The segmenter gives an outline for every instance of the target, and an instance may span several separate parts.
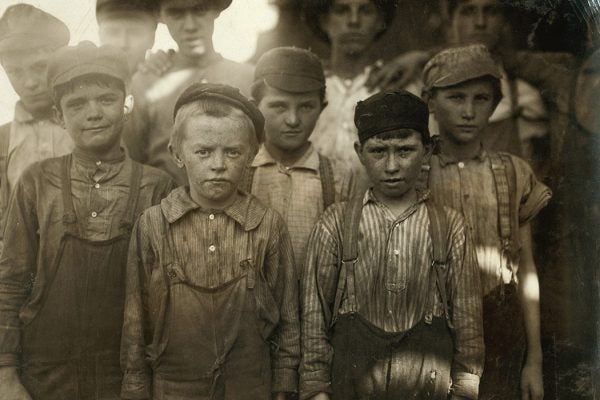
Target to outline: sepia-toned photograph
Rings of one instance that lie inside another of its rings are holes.
[[[600,0],[0,0],[0,400],[600,400]]]

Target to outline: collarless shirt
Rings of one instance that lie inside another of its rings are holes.
[[[357,312],[371,323],[388,332],[403,332],[413,327],[424,318],[430,297],[429,282],[433,258],[432,241],[429,232],[429,219],[426,204],[427,194],[420,195],[418,202],[397,217],[369,191],[364,196],[358,239],[358,261],[354,264]],[[303,325],[302,329],[303,359],[301,370],[301,392],[329,391],[332,348],[322,306],[333,304],[337,288],[343,234],[345,202],[328,208],[310,235],[302,291]],[[479,276],[471,242],[462,217],[453,210],[445,209],[448,221],[448,293],[453,313],[453,322],[455,329],[455,355],[452,378],[457,381],[467,377],[478,381],[483,365],[483,341]],[[344,296],[339,311],[342,315],[351,311]],[[438,295],[434,315],[443,316]]]
[[[8,210],[7,222],[4,229],[4,247],[0,260],[0,321],[4,321],[0,327],[0,366],[17,366],[21,325],[31,306],[31,302],[39,301],[46,285],[48,269],[57,256],[65,230],[63,222],[64,212],[62,191],[64,158],[59,156],[36,163],[27,168],[16,184]],[[89,172],[93,171],[92,162],[74,154],[71,169],[72,198],[82,238],[93,241],[110,239],[123,233],[120,223],[125,216],[133,161],[125,157],[107,162],[110,178],[101,181],[100,188],[94,188],[95,181],[89,177]],[[173,182],[166,174],[151,167],[143,166],[139,196],[135,216],[139,215],[143,210],[160,201],[173,188]]]
[[[311,144],[305,154],[297,161],[293,165],[285,166],[275,160],[263,144],[251,165],[255,170],[251,192],[261,201],[278,212],[282,216],[288,227],[292,242],[297,269],[301,277],[302,264],[306,255],[306,247],[309,234],[320,216],[324,210],[322,183],[320,173],[319,155]],[[349,198],[353,185],[351,172],[341,170],[331,159],[334,183],[335,201],[343,201]]]
[[[491,165],[490,154],[482,147],[480,151],[474,158],[466,160],[457,160],[443,152],[443,142],[440,143],[441,153],[432,157],[430,162],[429,181],[428,186],[434,201],[455,209],[463,213],[474,241],[480,271],[483,295],[487,294],[501,283],[509,283],[516,280],[516,270],[511,270],[507,261],[502,254],[502,248],[498,225],[498,202],[496,194],[496,187]],[[510,158],[514,167],[516,180],[514,184],[516,201],[512,206],[516,208],[515,213],[518,218],[518,223],[520,227],[531,221],[548,202],[551,197],[550,189],[537,180],[529,165],[520,158],[506,153]]]

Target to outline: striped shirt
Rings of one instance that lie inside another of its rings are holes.
[[[168,244],[163,223],[168,222],[174,245],[173,253],[178,260],[188,281],[193,285],[206,288],[215,288],[247,273],[245,261],[251,259],[271,291],[256,291],[258,308],[257,315],[261,322],[276,328],[272,336],[277,350],[272,352],[272,391],[277,392],[293,392],[297,390],[297,369],[300,357],[298,305],[298,286],[293,260],[291,245],[286,226],[278,214],[264,206],[252,196],[241,192],[234,203],[222,211],[201,209],[190,197],[188,187],[178,187],[159,205],[145,211],[136,224],[131,241],[127,271],[127,288],[125,316],[122,343],[122,358],[126,360],[124,367],[123,395],[129,398],[148,398],[151,391],[151,377],[146,353],[154,335],[159,335],[165,323],[164,315],[158,311],[167,307],[166,284],[162,278],[165,255],[164,247]],[[168,339],[160,335],[161,345]],[[209,324],[213,321],[197,321]]]
[[[296,265],[300,270],[306,255],[306,247],[310,233],[324,209],[322,184],[319,168],[319,156],[312,144],[300,160],[289,166],[284,166],[277,162],[262,145],[252,164],[255,170],[251,192],[265,204],[281,214],[288,227],[295,256]],[[352,174],[348,171],[342,171],[332,162],[335,198],[336,202],[348,199],[352,188]]]
[[[397,217],[369,191],[365,194],[358,238],[358,260],[355,266],[357,312],[371,323],[388,332],[406,331],[422,320],[427,310],[431,266],[433,259],[432,241],[429,232],[429,220],[425,202],[427,195],[420,196],[419,201]],[[338,282],[338,261],[341,257],[341,240],[344,221],[344,202],[329,208],[320,219],[310,236],[305,272],[301,292],[303,312],[302,342],[303,346],[303,358],[301,366],[301,393],[310,392],[329,391],[330,373],[333,350],[330,345],[323,306],[333,304]],[[483,345],[479,279],[473,249],[462,218],[457,212],[446,209],[448,220],[448,295],[452,306],[455,331],[455,357],[453,367],[453,379],[457,384],[462,379],[477,380],[482,371],[484,350]],[[339,312],[343,314],[349,311],[347,299],[343,299]],[[443,316],[443,311],[439,303],[434,310],[434,316]]]
[[[468,225],[474,242],[481,275],[482,295],[487,294],[503,282],[508,283],[516,281],[517,264],[511,267],[503,255],[498,225],[498,202],[496,194],[496,188],[489,155],[482,147],[480,153],[473,159],[459,161],[443,153],[443,142],[441,154],[431,157],[429,177],[429,188],[434,201],[462,212]],[[515,214],[518,218],[518,224],[522,226],[530,222],[547,203],[551,197],[550,189],[538,181],[528,164],[520,158],[510,155],[516,176],[515,189]]]

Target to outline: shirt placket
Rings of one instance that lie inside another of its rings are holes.
[[[290,211],[289,210],[291,206],[292,186],[292,168],[278,164],[278,171],[281,178],[279,181],[281,186],[280,189],[283,214],[282,216],[286,222]]]
[[[393,326],[393,322],[398,311],[398,296],[404,291],[406,286],[405,275],[402,266],[401,260],[400,237],[399,228],[403,220],[396,220],[391,223],[386,239],[385,252],[386,260],[384,274],[385,274],[386,304],[385,308],[386,316],[389,322],[390,326]]]
[[[218,262],[220,250],[218,240],[218,219],[223,217],[222,215],[212,212],[207,215],[202,215],[206,220],[207,231],[209,239],[207,249],[207,255],[208,270],[210,274],[209,281],[211,286],[216,286],[220,284],[221,279],[219,279],[220,272],[218,266]]]

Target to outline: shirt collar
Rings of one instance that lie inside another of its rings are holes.
[[[126,158],[126,153],[122,147],[119,155],[109,159],[100,159],[91,157],[88,155],[83,153],[76,148],[72,151],[73,156],[73,160],[78,164],[83,166],[87,168],[95,168],[95,167],[107,164],[108,165],[112,165],[122,163]]]
[[[297,168],[308,169],[315,171],[319,171],[319,160],[318,153],[311,143],[303,156],[292,165],[288,166],[291,169]],[[271,155],[263,144],[260,148],[251,165],[253,167],[259,167],[271,164],[279,164]]]
[[[260,223],[263,217],[266,212],[266,208],[251,195],[238,191],[236,200],[224,210],[217,212],[222,212],[234,220],[247,231],[255,229]],[[190,212],[202,209],[191,197],[188,186],[181,186],[172,191],[167,197],[162,200],[160,206],[164,216],[170,224],[175,222],[183,217]]]
[[[456,164],[461,160],[458,160],[454,157],[448,154],[443,153],[443,141],[438,144],[440,147],[440,151],[436,154],[439,160],[441,166],[444,167],[450,164]],[[487,158],[488,154],[483,145],[484,144],[480,144],[480,147],[476,155],[471,159],[476,161],[483,162]]]
[[[363,197],[363,206],[369,203],[382,204],[375,196],[372,188],[369,188]],[[430,195],[430,191],[427,189],[423,189],[421,190],[417,190],[417,204],[425,201],[429,199]]]

